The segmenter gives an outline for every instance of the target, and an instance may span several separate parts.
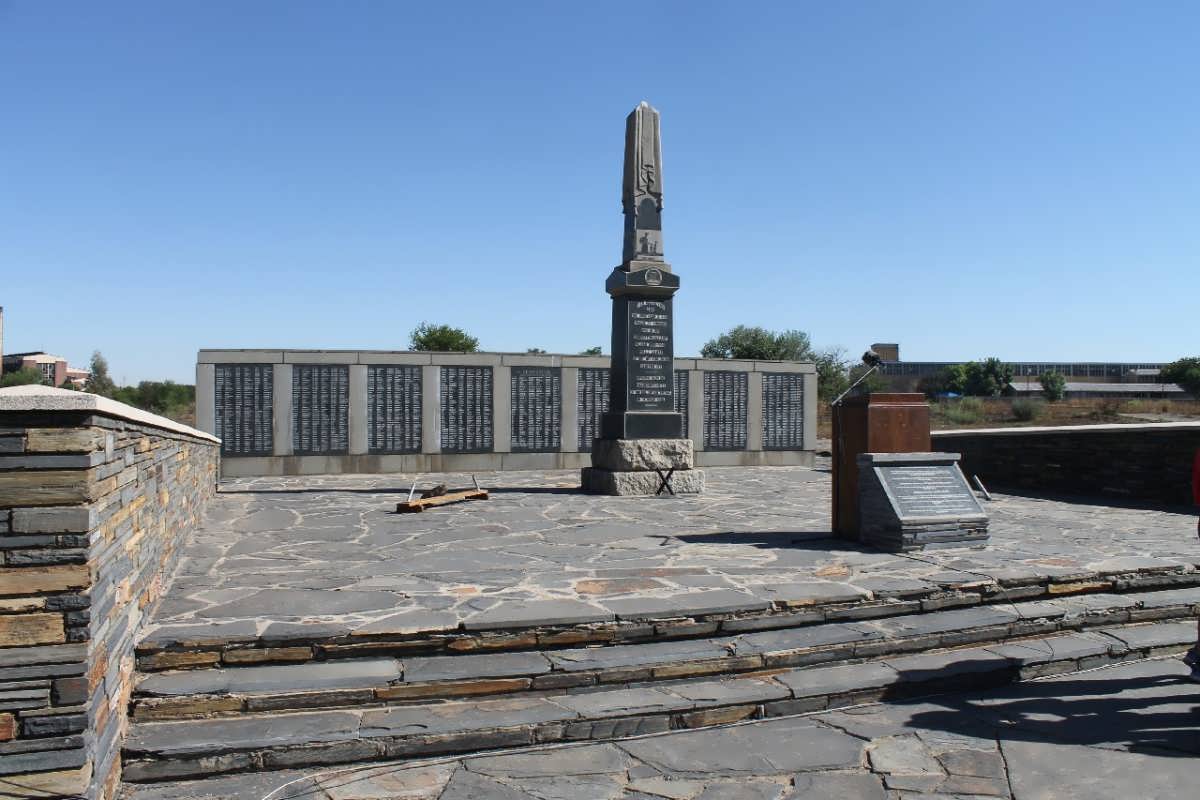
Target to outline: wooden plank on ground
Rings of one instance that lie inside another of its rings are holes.
[[[399,502],[396,508],[396,513],[415,513],[424,511],[426,507],[432,507],[467,500],[484,500],[488,499],[487,489],[469,490],[450,492],[442,495]]]

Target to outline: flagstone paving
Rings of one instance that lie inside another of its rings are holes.
[[[125,787],[125,800],[201,800],[218,797],[339,800],[664,800],[808,800],[938,798],[1013,798],[1020,800],[1096,800],[1193,796],[1200,754],[1200,685],[1183,680],[1186,669],[1178,660],[1157,659],[1023,683],[1000,689],[947,695],[910,702],[867,705],[807,715],[613,741],[421,762],[236,775],[209,780]]]
[[[705,614],[752,613],[777,603],[840,602],[869,597],[900,597],[950,583],[1031,578],[1072,581],[1103,571],[1174,569],[1194,573],[1200,565],[1194,518],[1186,513],[1001,495],[990,504],[992,540],[986,549],[950,548],[904,556],[870,551],[829,537],[829,473],[819,468],[710,468],[705,495],[673,498],[620,498],[580,494],[576,472],[480,473],[480,483],[491,490],[491,500],[445,506],[419,514],[394,514],[395,503],[406,497],[411,476],[317,476],[225,481],[205,521],[183,550],[171,587],[153,614],[161,635],[219,624],[226,641],[263,636],[359,634],[562,625]],[[469,475],[422,475],[420,485],[471,486]]]

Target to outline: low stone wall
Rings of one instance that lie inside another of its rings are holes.
[[[119,752],[133,673],[135,637],[146,607],[158,597],[174,550],[215,493],[219,440],[198,431],[94,395],[40,387],[20,387],[0,392],[0,796],[112,798],[120,777]]]
[[[933,450],[962,453],[962,469],[968,476],[978,475],[988,488],[1114,496],[1133,501],[1169,505],[1191,505],[1191,471],[1195,452],[1200,446],[1200,423],[1164,423],[1128,425],[1101,425],[938,431],[932,433]]]

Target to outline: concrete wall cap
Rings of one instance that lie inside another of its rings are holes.
[[[170,431],[217,444],[221,441],[212,435],[152,413],[98,395],[39,385],[26,385],[0,389],[0,412],[89,412],[117,418]]]
[[[859,466],[896,466],[930,464],[940,465],[955,463],[961,460],[961,454],[949,452],[926,452],[922,453],[862,453],[857,455],[856,461]]]

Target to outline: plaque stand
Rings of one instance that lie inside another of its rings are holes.
[[[928,453],[931,447],[929,409],[924,395],[917,393],[871,393],[852,396],[833,408],[833,531],[836,536],[857,541],[860,537],[858,509],[859,478],[858,455],[864,453]]]
[[[893,552],[942,547],[984,546],[988,538],[988,517],[968,485],[958,465],[961,456],[956,453],[865,453],[858,456],[858,508],[859,530],[862,543]]]

